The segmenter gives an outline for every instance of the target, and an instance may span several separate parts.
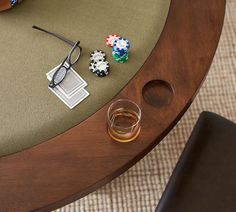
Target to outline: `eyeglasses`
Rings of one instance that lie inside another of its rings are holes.
[[[81,41],[77,41],[74,45],[70,51],[68,55],[62,63],[55,72],[52,77],[52,79],[50,83],[49,82],[49,87],[54,88],[62,82],[65,78],[68,71],[71,67],[72,66],[79,60],[81,54],[82,48],[79,46],[80,42]],[[78,50],[77,52],[75,51]],[[73,59],[74,58],[76,59]]]
[[[83,49],[79,46],[80,42],[81,41],[78,41],[75,43],[60,35],[55,33],[53,33],[37,26],[33,25],[32,28],[39,30],[58,38],[59,39],[63,41],[72,46],[72,48],[69,53],[68,55],[62,63],[55,72],[52,77],[52,79],[50,83],[49,82],[49,87],[54,88],[58,85],[64,80],[69,69],[79,60],[82,50]],[[72,58],[72,57],[76,59],[74,61]],[[76,54],[76,50],[78,50],[77,52]]]
[[[73,42],[62,36],[56,33],[51,32],[40,27],[39,26],[33,25],[32,28],[46,33],[55,37],[65,42],[71,46],[74,46],[74,42]]]

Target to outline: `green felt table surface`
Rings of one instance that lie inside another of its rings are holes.
[[[10,10],[0,13],[0,105],[0,118],[1,122],[0,129],[0,156],[16,152],[33,146],[49,139],[69,129],[87,118],[99,109],[121,90],[140,68],[147,58],[155,45],[162,31],[167,17],[170,4],[170,0],[97,0],[71,0],[67,1],[57,0],[24,0],[21,4]],[[91,95],[75,108],[71,110],[48,89],[48,81],[45,74],[64,59],[71,47],[57,39],[31,28],[33,24],[61,34],[73,41],[80,40],[83,50],[81,58],[74,68],[88,83],[87,89]],[[111,50],[105,43],[105,37],[113,32],[130,39],[131,46],[128,63],[119,64],[112,59]],[[111,68],[109,76],[100,79],[88,71],[90,51],[100,49],[106,52]]]

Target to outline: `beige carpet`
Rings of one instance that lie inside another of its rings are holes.
[[[172,171],[182,150],[201,111],[206,110],[212,111],[224,116],[236,122],[236,24],[236,0],[228,0],[227,5],[225,21],[223,32],[217,53],[208,76],[203,86],[191,107],[186,113],[174,130],[164,139],[162,143],[158,146],[142,160],[124,174],[99,190],[87,196],[82,199],[56,211],[81,212],[153,212],[157,203],[160,198]]]

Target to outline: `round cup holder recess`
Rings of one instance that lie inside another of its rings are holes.
[[[152,106],[160,108],[161,107],[163,107],[169,105],[173,98],[174,94],[174,90],[172,86],[167,82],[163,80],[152,80],[145,84],[145,85],[142,90],[142,95],[146,103]]]

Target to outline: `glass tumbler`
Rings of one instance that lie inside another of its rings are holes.
[[[140,127],[141,115],[141,110],[139,106],[134,102],[130,100],[126,99],[120,99],[111,104],[107,112],[107,127],[108,133],[112,139],[113,139],[120,142],[128,142],[132,141],[136,138],[137,138],[140,132],[141,126]]]

